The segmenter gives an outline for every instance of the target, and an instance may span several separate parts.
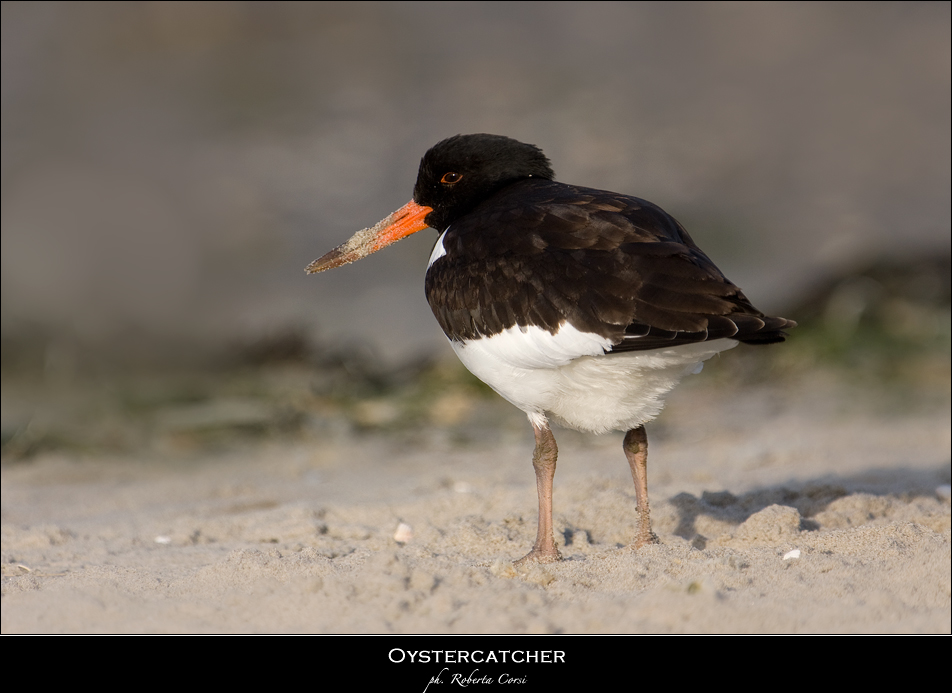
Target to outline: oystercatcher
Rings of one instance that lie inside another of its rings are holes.
[[[374,226],[363,230],[307,267],[310,274],[350,263],[429,226],[440,233],[429,260],[425,281],[426,298],[458,357],[468,369],[528,416],[536,441],[533,457],[539,500],[538,534],[533,549],[519,561],[551,562],[561,558],[552,529],[552,486],[558,450],[547,417],[573,428],[597,433],[626,431],[623,446],[635,484],[639,529],[632,545],[636,548],[659,541],[651,529],[647,489],[647,441],[644,424],[659,415],[664,397],[684,375],[698,372],[704,360],[739,343],[760,344],[782,342],[794,321],[762,314],[696,245],[682,225],[656,205],[636,197],[555,182],[550,162],[539,148],[502,136],[476,134],[451,137],[433,146],[422,158],[411,202]]]

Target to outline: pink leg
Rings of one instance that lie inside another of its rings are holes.
[[[553,434],[548,426],[539,427],[533,425],[536,442],[533,458],[533,465],[536,476],[539,506],[537,539],[533,548],[527,555],[515,562],[518,563],[533,562],[548,563],[561,560],[561,555],[554,541],[553,534],[552,509],[553,477],[555,473],[558,450]]]
[[[647,484],[647,436],[643,426],[639,426],[626,434],[623,445],[624,450],[630,466],[635,486],[637,509],[639,517],[639,528],[632,546],[636,549],[648,544],[659,543],[658,537],[651,530]]]

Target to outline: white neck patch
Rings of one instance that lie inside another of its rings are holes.
[[[440,236],[435,245],[431,254],[427,267],[428,269],[440,258],[446,255],[446,251],[443,244],[444,238],[449,229],[448,227]]]

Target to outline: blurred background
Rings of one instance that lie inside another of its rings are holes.
[[[643,196],[674,214],[718,265],[764,311],[800,320],[799,342],[771,372],[795,374],[827,362],[892,384],[898,379],[949,392],[950,138],[950,3],[934,3],[321,3],[3,2],[2,12],[2,313],[4,450],[21,456],[69,437],[40,397],[53,391],[73,393],[72,419],[148,410],[149,430],[192,430],[201,425],[289,431],[347,409],[346,421],[371,425],[401,422],[416,405],[380,395],[393,392],[444,393],[430,416],[461,420],[469,391],[482,391],[442,361],[450,353],[423,297],[423,275],[435,233],[426,231],[357,264],[308,278],[304,266],[357,231],[374,223],[409,200],[420,157],[431,144],[456,133],[491,132],[539,145],[551,159],[559,180]],[[125,444],[127,421],[97,439]],[[201,380],[225,372],[243,374],[224,385]]]

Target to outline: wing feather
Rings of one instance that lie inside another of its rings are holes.
[[[727,279],[675,219],[651,203],[633,197],[530,178],[505,188],[451,226],[442,239],[446,253],[430,266],[426,280],[427,297],[437,319],[449,338],[457,342],[497,334],[511,327],[535,325],[555,335],[563,324],[611,340],[612,352],[650,349],[727,337],[754,344],[784,341],[786,328],[795,326],[794,321],[766,316],[753,307],[741,290]]]

